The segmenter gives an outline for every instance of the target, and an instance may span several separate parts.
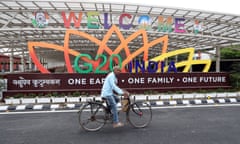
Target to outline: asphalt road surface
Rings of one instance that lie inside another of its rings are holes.
[[[240,144],[240,105],[228,105],[228,106],[194,107],[177,108],[173,107],[162,108],[160,109],[157,108],[153,110],[153,119],[151,123],[148,127],[140,129],[136,129],[127,124],[123,127],[114,129],[110,124],[104,126],[100,131],[94,132],[87,132],[81,129],[78,123],[77,113],[74,111],[67,112],[33,113],[9,114],[5,113],[0,114],[0,144]],[[121,118],[122,122],[124,118],[122,114]]]

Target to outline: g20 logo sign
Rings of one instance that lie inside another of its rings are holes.
[[[101,59],[101,61],[99,65],[98,65],[94,71],[93,66],[91,63],[85,63],[81,66],[85,67],[85,69],[80,68],[79,64],[78,64],[81,57],[85,57],[89,59],[90,60],[92,60],[92,57],[88,54],[81,54],[75,58],[74,65],[74,69],[79,73],[88,73],[92,72],[97,73],[107,73],[110,71],[106,70],[102,70],[103,67],[107,65],[109,66],[109,70],[112,71],[113,71],[114,62],[114,58],[117,58],[117,62],[120,67],[122,68],[122,59],[120,55],[116,54],[110,56],[109,61],[107,61],[107,56],[103,54],[95,56],[95,60],[97,60]],[[156,73],[158,70],[160,68],[161,72],[164,72],[165,62],[161,62],[159,63],[154,61],[148,61],[147,65],[144,64],[147,64],[143,61],[135,61],[135,63],[131,62],[128,65],[128,72],[133,73],[133,72],[138,73],[138,69],[140,69],[140,72],[144,72],[143,73],[147,71],[149,73]],[[177,72],[177,67],[176,69],[174,61],[171,61],[168,67],[168,72],[174,71],[172,72]],[[159,66],[160,63],[160,67]]]
[[[168,39],[167,35],[157,38],[149,42],[148,39],[147,32],[143,29],[138,30],[125,38],[120,31],[117,26],[113,25],[107,32],[104,36],[102,40],[97,39],[97,38],[89,34],[76,30],[67,29],[65,34],[64,41],[64,45],[58,45],[50,43],[44,42],[33,42],[29,41],[28,44],[29,54],[33,62],[37,68],[42,73],[51,73],[48,69],[43,66],[38,57],[35,50],[41,48],[53,49],[64,53],[64,57],[66,68],[68,73],[88,73],[92,72],[97,73],[105,73],[111,71],[113,66],[114,62],[122,66],[122,72],[139,72],[139,68],[141,72],[162,72],[175,71],[179,67],[184,67],[183,72],[189,72],[192,65],[204,65],[202,72],[208,72],[211,64],[211,60],[197,60],[193,59],[194,55],[194,48],[186,48],[180,49],[173,51],[167,52]],[[76,37],[87,39],[92,42],[98,45],[98,49],[96,53],[96,57],[92,58],[90,55],[79,52],[69,48],[69,41],[72,34]],[[167,65],[163,62],[168,58],[187,53],[188,56],[186,60],[176,62],[171,62]],[[120,43],[113,52],[108,46],[107,43],[113,34],[119,38]],[[132,52],[128,46],[130,42],[140,38],[137,37],[141,37],[143,43],[136,51]],[[151,49],[153,47],[161,42],[162,47],[159,51],[159,56],[153,57],[149,57],[148,53]],[[78,66],[79,61],[83,61],[84,65],[88,69],[82,69]],[[140,62],[135,60],[139,55],[144,56]],[[70,58],[69,54],[75,57],[74,63],[70,61]],[[120,52],[125,52],[125,56],[124,58],[119,55]],[[74,65],[74,67],[71,66]]]
[[[107,63],[107,56],[102,54],[101,55],[97,55],[95,58],[95,60],[97,60],[102,59],[101,63],[97,66],[95,70],[93,70],[93,65],[90,63],[85,63],[82,65],[88,68],[86,69],[81,69],[78,64],[79,61],[81,57],[85,57],[89,59],[90,60],[92,60],[92,57],[90,55],[86,54],[82,54],[78,55],[75,59],[74,63],[74,67],[76,71],[76,72],[81,73],[88,73],[92,72],[97,73],[105,73],[109,72],[106,70],[102,70],[102,69]],[[122,61],[122,59],[119,55],[115,54],[113,55],[111,55],[109,59],[109,64],[110,62],[109,67],[110,71],[114,70],[113,69],[113,59],[116,58],[118,59],[119,66],[122,67],[121,65]]]

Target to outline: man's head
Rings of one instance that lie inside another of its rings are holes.
[[[120,72],[121,74],[121,68],[118,66],[114,66],[113,69],[113,71],[117,76]]]

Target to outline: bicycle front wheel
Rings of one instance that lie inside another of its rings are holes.
[[[106,121],[106,113],[105,108],[102,104],[94,103],[88,103],[82,106],[79,112],[79,123],[82,128],[87,131],[96,131],[100,129],[105,125]]]
[[[127,113],[127,117],[129,122],[133,127],[140,128],[146,127],[151,121],[152,119],[152,113],[151,106],[147,103],[137,102],[135,102],[129,106],[129,111]]]

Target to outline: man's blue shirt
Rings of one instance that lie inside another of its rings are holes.
[[[123,91],[116,85],[117,81],[117,79],[114,73],[115,72],[110,72],[112,73],[109,73],[105,79],[101,92],[101,97],[113,96],[114,95],[113,90],[119,94],[122,95],[123,93]]]

